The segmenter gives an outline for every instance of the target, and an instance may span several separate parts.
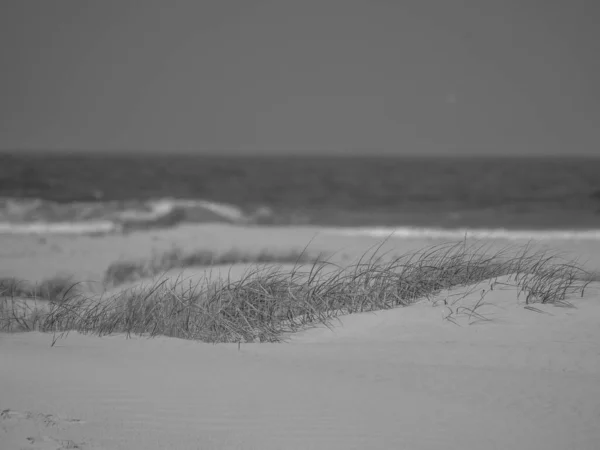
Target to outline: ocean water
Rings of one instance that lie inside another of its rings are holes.
[[[377,157],[277,157],[271,156],[233,157],[135,153],[119,154],[101,153],[14,152],[0,154],[0,233],[30,233],[53,232],[70,233],[107,232],[173,226],[183,222],[219,222],[285,225],[319,225],[348,234],[387,235],[393,230],[400,234],[458,236],[468,230],[483,236],[550,237],[600,239],[600,159],[540,158],[411,158]]]

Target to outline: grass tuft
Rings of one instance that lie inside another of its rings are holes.
[[[51,308],[51,304],[67,303],[72,297],[81,295],[78,283],[74,283],[69,277],[59,276],[47,279],[38,284],[33,284],[13,278],[0,278],[0,331],[31,331],[39,329]]]
[[[0,278],[0,297],[17,297],[36,298],[41,300],[62,301],[67,295],[72,294],[78,290],[77,287],[78,283],[74,283],[71,277],[63,276],[57,276],[52,278],[46,279],[37,284],[32,284],[26,281],[8,277],[4,278]]]
[[[53,302],[47,311],[34,319],[26,314],[17,317],[0,304],[0,315],[6,327],[13,323],[61,336],[72,330],[101,336],[116,333],[150,336],[162,335],[208,342],[277,342],[285,339],[287,334],[319,324],[329,325],[341,315],[407,306],[421,299],[431,298],[442,290],[458,286],[472,286],[483,281],[509,275],[526,299],[526,304],[541,303],[564,305],[573,293],[583,294],[588,284],[595,279],[576,264],[548,251],[534,251],[531,247],[519,248],[510,247],[494,252],[484,245],[461,243],[429,247],[417,252],[396,257],[380,253],[381,246],[367,252],[359,260],[347,267],[339,267],[329,261],[318,260],[306,265],[298,256],[291,271],[275,266],[253,266],[240,280],[206,280],[194,284],[182,278],[164,279],[151,286],[124,291],[107,298],[92,298],[81,295],[72,295],[60,302]],[[216,264],[214,255],[210,252],[185,256],[173,253],[158,262],[161,271],[184,264],[195,265]],[[108,279],[118,281],[140,272],[139,264],[115,266]],[[221,254],[218,264],[246,262],[239,253],[231,253],[226,257]],[[477,311],[479,304],[463,311],[473,320],[485,320]],[[273,262],[273,255],[265,254],[261,260],[253,259],[247,262]]]

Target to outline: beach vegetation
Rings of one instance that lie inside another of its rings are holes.
[[[284,341],[289,334],[318,325],[331,326],[340,316],[408,306],[418,301],[432,301],[440,291],[461,286],[475,286],[479,283],[508,276],[516,286],[525,306],[534,309],[536,303],[572,306],[570,298],[584,295],[587,285],[598,278],[584,270],[577,262],[547,250],[537,250],[531,246],[509,247],[493,251],[489,246],[464,242],[427,247],[416,252],[399,255],[381,252],[381,246],[371,249],[360,258],[348,265],[339,266],[326,259],[317,259],[307,263],[298,258],[291,269],[275,263],[265,256],[262,264],[251,265],[246,274],[238,279],[206,280],[194,283],[181,277],[167,277],[107,296],[91,296],[74,291],[59,302],[50,302],[46,309],[28,311],[15,309],[9,301],[13,291],[7,290],[0,297],[0,328],[9,331],[36,329],[54,335],[53,342],[73,331],[101,336],[117,333],[153,337],[158,335],[215,343],[275,342]],[[175,262],[193,261],[193,265],[214,263],[214,254],[208,252],[186,258],[176,255]],[[482,318],[476,305],[465,312],[476,318]],[[218,261],[240,262],[239,258],[231,255]],[[159,267],[179,267],[170,262],[162,262]],[[125,279],[120,275],[110,275],[116,282]],[[137,270],[122,266],[123,273]]]

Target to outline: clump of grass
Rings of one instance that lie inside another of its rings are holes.
[[[36,298],[44,300],[57,301],[61,300],[70,292],[72,293],[77,290],[77,283],[74,283],[71,277],[63,276],[56,276],[44,280],[37,284],[33,284],[26,281],[8,277],[0,278],[0,297],[17,297]]]
[[[46,317],[51,308],[51,304],[66,302],[73,296],[80,295],[77,283],[73,283],[70,277],[58,276],[44,280],[38,284],[34,284],[14,278],[0,278],[0,331],[29,331],[40,329],[40,325]]]
[[[106,271],[104,279],[106,284],[114,286],[164,273],[170,270],[196,266],[228,265],[246,263],[266,264],[275,263],[283,264],[288,263],[294,264],[299,263],[314,262],[316,258],[302,251],[275,252],[266,250],[255,253],[242,252],[234,249],[224,253],[219,253],[209,250],[202,250],[187,254],[177,248],[171,250],[153,257],[148,260],[126,261],[118,261],[111,264]]]
[[[31,292],[31,288],[25,281],[14,278],[9,277],[0,278],[0,296],[7,296],[14,297],[18,296],[27,295]]]
[[[43,326],[43,322],[47,317],[50,309],[42,303],[48,303],[37,300],[27,300],[22,298],[10,297],[4,297],[0,296],[0,331],[12,332],[40,330]]]
[[[40,297],[55,302],[61,302],[67,300],[70,295],[75,295],[78,290],[79,283],[75,283],[71,277],[63,276],[58,276],[56,277],[44,280],[35,287],[34,296]]]
[[[471,285],[508,274],[525,295],[528,304],[537,302],[560,304],[576,291],[582,295],[591,279],[588,274],[574,263],[563,260],[559,255],[544,251],[534,252],[529,246],[519,251],[511,247],[491,254],[485,246],[469,245],[463,243],[430,247],[415,253],[394,257],[378,253],[381,247],[369,252],[349,267],[339,267],[327,261],[318,261],[306,266],[297,263],[291,272],[275,266],[255,267],[239,280],[208,280],[193,285],[180,278],[161,281],[152,286],[124,292],[106,299],[98,299],[75,296],[64,302],[53,304],[51,310],[35,324],[40,331],[54,332],[56,337],[73,330],[100,335],[119,333],[153,336],[160,335],[211,342],[275,342],[283,340],[288,333],[319,324],[330,325],[339,315],[407,306],[419,300],[430,298],[441,290],[464,285]]]
[[[104,277],[105,283],[115,286],[147,276],[147,272],[146,265],[140,261],[118,261],[110,264],[105,273]]]

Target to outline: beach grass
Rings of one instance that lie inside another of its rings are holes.
[[[39,283],[35,284],[30,283],[24,280],[8,277],[0,278],[0,297],[21,297],[44,300],[57,301],[61,301],[68,293],[77,291],[77,285],[70,276],[56,276],[51,278],[46,279]]]
[[[529,246],[519,248],[509,247],[493,252],[485,245],[460,242],[429,247],[417,252],[396,256],[380,253],[381,246],[371,249],[351,265],[340,267],[325,259],[304,263],[297,260],[291,270],[276,264],[254,265],[240,280],[218,279],[193,283],[180,277],[159,280],[150,285],[124,291],[105,298],[91,297],[75,293],[49,305],[42,314],[36,309],[34,322],[25,311],[10,310],[7,300],[0,299],[0,327],[8,331],[31,329],[54,333],[55,339],[74,331],[102,336],[117,333],[152,337],[160,335],[213,343],[232,342],[280,342],[290,333],[321,324],[329,326],[341,315],[407,306],[422,299],[431,299],[442,290],[460,286],[470,286],[488,280],[509,275],[528,305],[538,303],[568,305],[567,298],[575,293],[583,295],[588,284],[597,278],[583,270],[578,264],[548,250],[536,250]],[[197,261],[207,262],[209,258],[196,255]],[[477,314],[475,308],[468,313]]]
[[[73,296],[81,296],[82,292],[79,288],[79,283],[75,283],[69,276],[56,276],[35,284],[9,277],[0,278],[0,331],[6,330],[29,331],[40,329],[41,322],[46,318],[50,308],[50,304],[58,304],[66,301]]]

